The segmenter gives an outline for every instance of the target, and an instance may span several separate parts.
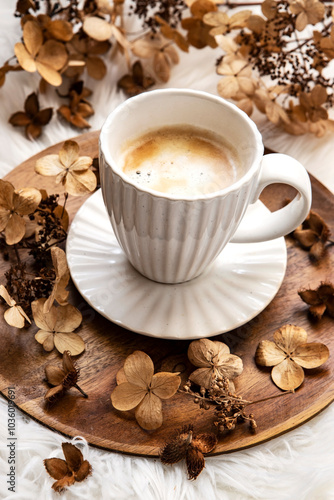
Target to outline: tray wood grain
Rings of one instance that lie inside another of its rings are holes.
[[[154,432],[144,431],[137,425],[131,412],[123,413],[117,411],[111,406],[110,395],[115,385],[115,375],[127,356],[137,349],[145,351],[154,361],[156,369],[171,370],[177,365],[184,381],[192,369],[185,354],[190,341],[162,340],[143,336],[126,330],[108,321],[90,307],[71,283],[70,288],[70,300],[83,313],[83,322],[78,331],[86,343],[86,351],[76,360],[81,373],[80,385],[89,396],[86,400],[75,389],[71,389],[61,401],[49,409],[45,404],[44,395],[48,387],[44,380],[44,366],[51,361],[60,362],[61,358],[56,352],[46,353],[34,339],[35,325],[23,330],[17,330],[0,319],[0,391],[6,398],[9,387],[15,387],[15,403],[24,412],[41,423],[68,436],[82,435],[90,444],[110,450],[137,455],[157,456],[160,448],[173,431],[189,423],[194,424],[195,430],[212,431],[212,412],[199,409],[192,399],[183,394],[178,394],[163,403],[164,421],[162,427]],[[233,352],[242,357],[245,369],[237,381],[237,392],[249,401],[281,394],[280,390],[271,382],[269,369],[256,367],[254,354],[259,341],[265,338],[271,338],[275,330],[286,323],[296,324],[308,330],[309,341],[324,342],[333,353],[334,347],[334,322],[326,316],[318,322],[312,322],[307,313],[307,308],[296,293],[303,286],[317,286],[321,280],[333,279],[334,247],[328,250],[324,259],[317,265],[311,264],[307,253],[288,237],[288,263],[286,275],[278,294],[264,311],[244,326],[214,338],[228,344]],[[333,356],[319,369],[308,370],[304,383],[296,392],[249,407],[255,415],[258,426],[256,434],[249,433],[247,426],[241,425],[234,431],[221,437],[213,455],[239,450],[269,440],[298,426],[317,414],[334,400],[334,381],[333,376],[334,360]],[[44,188],[50,193],[61,193],[60,186],[55,187],[53,178],[41,177],[33,172],[36,159],[46,154],[57,153],[62,145],[58,143],[21,164],[6,177],[17,188],[28,186]],[[313,209],[323,216],[334,234],[334,196],[322,185],[312,177],[313,197]],[[276,185],[265,190],[261,199],[271,209],[279,207],[285,199],[292,197],[288,187]],[[98,132],[91,132],[77,137],[81,155],[98,156]],[[87,197],[70,197],[67,206],[71,219]],[[0,264],[2,274],[9,266],[3,260]]]

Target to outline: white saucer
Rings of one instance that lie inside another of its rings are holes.
[[[160,284],[145,278],[132,267],[119,246],[113,231],[99,190],[84,203],[75,216],[67,238],[67,259],[73,281],[85,300],[98,312],[116,324],[135,332],[154,337],[169,339],[193,339],[212,336],[229,331],[244,324],[261,312],[272,300],[280,287],[284,277],[287,259],[286,245],[283,238],[263,243],[241,244],[228,244],[210,268],[192,281],[176,285]],[[260,201],[249,208],[246,217],[258,217],[267,209]]]

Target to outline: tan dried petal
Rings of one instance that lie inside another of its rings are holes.
[[[49,313],[45,314],[43,310],[46,299],[41,298],[32,302],[31,306],[33,315],[33,318],[35,322],[37,327],[48,332],[54,331],[55,326],[57,319],[57,312],[55,307],[51,309]]]
[[[112,25],[105,20],[98,17],[93,16],[91,17],[85,17],[83,24],[83,30],[87,35],[95,40],[100,41],[105,41],[109,39],[112,35]]]
[[[214,375],[214,371],[210,368],[205,368],[203,367],[196,370],[190,374],[189,379],[190,380],[194,383],[201,387],[205,387],[206,389],[210,389]]]
[[[35,72],[37,68],[36,69],[36,64],[34,59],[33,58],[22,43],[16,43],[14,47],[14,51],[20,65],[25,71],[30,72]]]
[[[106,74],[107,70],[106,66],[104,62],[101,58],[97,57],[89,56],[86,60],[86,65],[89,76],[97,80],[100,80],[104,78]]]
[[[241,374],[243,370],[243,364],[241,358],[232,354],[228,354],[223,359],[219,358],[219,360],[214,365],[219,374],[228,378],[232,380]]]
[[[293,234],[294,238],[305,248],[308,249],[316,242],[317,238],[317,237],[314,231],[310,229],[303,229],[301,230],[295,230]]]
[[[11,297],[4,285],[0,285],[0,295],[5,301],[9,306],[14,306],[16,305],[16,301]]]
[[[162,408],[162,403],[159,397],[151,392],[146,394],[143,400],[137,407],[135,411],[135,416],[138,423],[143,429],[148,430],[154,430],[161,427],[163,421]]]
[[[45,81],[56,87],[60,86],[62,83],[62,78],[60,74],[54,69],[46,64],[36,61],[36,68],[39,73]]]
[[[38,189],[32,188],[23,188],[14,192],[13,199],[13,207],[15,211],[20,215],[28,215],[34,212],[40,203],[42,198],[41,193]]]
[[[41,344],[42,344],[44,349],[49,352],[53,350],[54,346],[54,334],[49,331],[39,330],[35,335],[35,339]]]
[[[58,332],[54,334],[54,344],[57,350],[61,353],[65,351],[69,351],[72,356],[80,355],[85,349],[85,345],[83,340],[78,334],[74,333],[66,333]]]
[[[255,357],[256,363],[262,366],[274,366],[280,363],[284,360],[286,356],[282,349],[275,344],[274,342],[266,340],[262,340],[259,344],[256,351]]]
[[[25,234],[25,222],[23,218],[14,212],[9,219],[5,229],[5,237],[7,245],[12,245],[17,243],[22,240]]]
[[[40,158],[36,161],[35,168],[35,172],[41,175],[48,176],[54,176],[58,174],[63,171],[64,167],[61,163],[59,159],[59,155],[53,154],[51,155],[47,155]]]
[[[55,38],[62,41],[69,41],[72,39],[73,35],[73,31],[71,23],[67,21],[59,19],[50,22],[48,26],[48,33],[52,35]]]
[[[36,56],[42,46],[43,42],[43,35],[42,30],[37,22],[33,21],[27,21],[23,27],[23,40],[28,52],[30,53],[32,57]]]
[[[91,157],[87,156],[82,156],[72,163],[69,169],[72,172],[80,172],[88,169],[92,164],[93,160]]]
[[[181,380],[177,373],[160,372],[153,375],[152,380],[150,386],[151,390],[153,391],[155,395],[162,399],[168,399],[174,395],[179,387]]]
[[[51,68],[57,71],[61,70],[65,65],[67,61],[68,56],[64,44],[55,40],[48,40],[43,45],[40,50],[37,57],[36,62],[42,64]],[[46,79],[43,74],[42,76],[48,81],[47,78]]]
[[[299,387],[302,383],[304,379],[304,373],[303,368],[292,360],[288,358],[283,361],[272,369],[271,376],[273,381],[280,389],[285,390],[289,390],[293,391]]]
[[[123,383],[127,382],[127,380],[126,376],[124,372],[124,368],[123,367],[119,369],[116,375],[116,381],[117,385],[119,385]]]
[[[54,401],[55,399],[56,398],[62,394],[63,394],[64,388],[62,384],[60,384],[56,386],[49,389],[46,393],[44,397],[44,399],[48,400],[49,401]]]
[[[97,184],[97,179],[94,173],[90,169],[85,171],[81,171],[74,173],[69,171],[65,181],[65,188],[68,193],[74,195],[74,196],[86,194],[93,192],[96,188]]]
[[[329,357],[329,350],[327,346],[323,344],[319,343],[306,343],[298,346],[295,350],[293,354],[293,359],[296,363],[304,368],[310,369],[319,367],[321,365],[326,362]]]
[[[214,342],[208,339],[202,339],[193,341],[189,346],[188,351],[188,357],[191,363],[198,367],[211,367],[211,362],[213,357],[218,355],[218,352],[220,355],[229,354],[230,350],[226,344],[219,342]]]
[[[277,330],[274,334],[274,340],[278,347],[288,354],[292,353],[298,345],[303,344],[307,342],[307,332],[303,328],[293,325],[286,325]]]
[[[142,388],[146,390],[151,382],[154,372],[154,366],[152,361],[150,357],[145,353],[141,351],[136,351],[128,356],[125,361],[124,366],[124,372],[127,379],[129,383],[133,384]]]
[[[22,309],[20,306],[16,306],[14,305],[5,311],[4,316],[4,318],[7,324],[14,327],[19,328],[23,328],[25,324],[25,319],[26,315],[22,316]]]
[[[169,80],[170,76],[170,69],[169,62],[164,53],[163,52],[159,52],[154,55],[153,64],[154,71],[156,75],[161,81],[166,83]]]
[[[57,318],[54,327],[54,331],[59,332],[65,333],[69,333],[76,329],[80,325],[82,321],[82,315],[79,310],[70,304],[66,304],[68,305],[56,307],[54,305],[49,314],[50,314],[53,309],[56,311]],[[71,349],[68,349],[72,355]]]
[[[63,145],[59,152],[59,159],[62,165],[67,168],[71,167],[71,166],[79,157],[79,146],[77,142],[71,140],[67,140]]]
[[[147,387],[143,388],[138,385],[133,384],[128,382],[124,382],[116,386],[111,395],[111,399],[113,406],[117,409],[121,411],[127,411],[132,409],[136,407],[142,401],[144,397],[147,393]]]

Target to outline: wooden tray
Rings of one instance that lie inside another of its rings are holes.
[[[139,335],[121,328],[110,322],[91,309],[72,285],[71,290],[71,300],[83,313],[83,322],[79,331],[86,344],[86,351],[76,360],[81,372],[80,385],[90,398],[84,399],[74,388],[56,405],[48,409],[43,398],[48,386],[44,380],[44,366],[51,361],[57,360],[60,364],[60,357],[56,352],[46,353],[34,339],[35,325],[23,331],[10,327],[0,319],[0,391],[6,397],[8,387],[15,387],[16,403],[19,408],[41,423],[68,436],[82,435],[90,444],[115,451],[146,456],[157,456],[160,448],[173,431],[192,422],[196,430],[212,430],[212,411],[201,410],[190,398],[183,394],[178,394],[163,403],[164,421],[161,429],[150,433],[140,429],[132,416],[112,409],[110,395],[115,385],[115,374],[122,365],[126,356],[136,349],[143,350],[151,356],[157,369],[171,370],[177,363],[184,381],[191,369],[185,355],[190,341],[160,340]],[[304,286],[317,286],[320,281],[333,278],[334,249],[330,247],[325,258],[317,265],[310,264],[308,254],[287,237],[288,255],[287,273],[282,286],[272,303],[260,314],[247,324],[235,330],[214,338],[228,344],[233,352],[242,357],[245,369],[237,381],[237,390],[246,400],[254,400],[280,394],[280,390],[271,382],[269,369],[257,367],[254,361],[254,354],[259,341],[265,338],[271,338],[275,330],[286,323],[296,324],[308,330],[309,341],[317,341],[325,343],[333,353],[334,348],[333,319],[325,317],[316,323],[310,321],[306,307],[297,294],[297,290]],[[334,366],[334,358],[330,357],[322,367],[308,371],[304,382],[295,394],[289,394],[248,408],[255,414],[258,425],[257,434],[251,434],[246,426],[241,426],[221,439],[213,454],[218,454],[239,450],[266,441],[300,425],[318,413],[334,400],[334,380],[332,374]],[[6,177],[15,187],[34,186],[47,189],[49,193],[59,192],[52,179],[39,176],[34,173],[34,166],[37,158],[46,154],[57,153],[62,145],[58,144],[23,163]],[[313,178],[313,209],[323,216],[334,234],[334,196]],[[80,145],[80,154],[96,156],[98,148],[98,131],[75,138]],[[264,192],[263,201],[271,208],[280,205],[285,198],[291,196],[287,189],[277,185]],[[67,207],[71,218],[86,198],[70,196]],[[5,271],[9,263],[1,262],[1,272]]]

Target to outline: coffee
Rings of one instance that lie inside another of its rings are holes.
[[[204,195],[221,190],[232,184],[242,176],[242,170],[238,156],[234,148],[216,134],[199,128],[186,125],[180,126],[168,126],[151,131],[125,144],[120,157],[120,166],[128,178],[141,187],[180,197]]]

